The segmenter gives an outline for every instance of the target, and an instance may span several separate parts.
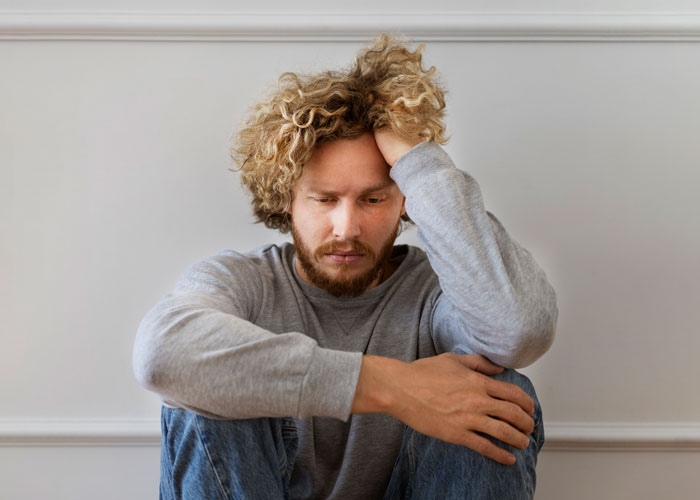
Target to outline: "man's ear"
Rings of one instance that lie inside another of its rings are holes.
[[[405,203],[405,201],[406,199],[404,195],[402,203],[401,214],[399,215],[404,216],[406,214]]]

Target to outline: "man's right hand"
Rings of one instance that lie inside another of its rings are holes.
[[[515,385],[493,379],[488,376],[499,373],[504,369],[477,355],[461,355],[448,353],[408,363],[378,356],[364,356],[351,413],[383,413],[393,416],[412,428],[426,435],[468,447],[502,464],[513,464],[516,457],[480,434],[485,434],[518,448],[526,448],[529,443],[528,435],[534,430],[534,402],[524,391]]]

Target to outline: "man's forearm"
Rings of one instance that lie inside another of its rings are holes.
[[[421,433],[449,442],[466,446],[503,464],[512,464],[515,460],[514,455],[495,445],[480,434],[488,434],[505,443],[522,448],[529,444],[528,434],[534,429],[534,422],[531,416],[534,410],[534,401],[517,386],[492,379],[487,376],[499,373],[503,369],[478,355],[458,355],[449,353],[408,363],[393,359],[374,356],[364,356],[351,413],[384,413],[394,417]]]
[[[360,370],[362,354],[321,348],[315,340],[299,332],[274,333],[237,316],[221,297],[179,293],[165,296],[149,311],[140,324],[134,346],[134,370],[137,380],[146,388],[158,394],[169,405],[189,409],[214,418],[236,419],[275,416],[328,416],[346,420],[348,416],[355,387],[355,378]]]

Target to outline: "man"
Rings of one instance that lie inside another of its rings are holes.
[[[384,35],[360,54],[351,70],[307,76],[283,74],[277,92],[256,107],[231,150],[252,195],[255,216],[267,226],[292,233],[294,244],[270,245],[244,255],[229,250],[195,264],[143,319],[136,340],[133,365],[140,383],[163,398],[161,477],[161,498],[531,498],[534,492],[536,457],[544,439],[539,405],[529,380],[511,369],[532,363],[551,346],[557,314],[554,292],[530,254],[511,239],[497,219],[485,210],[477,182],[456,167],[438,143],[444,142],[443,95],[430,70],[422,69],[420,48],[414,52]],[[416,224],[425,250],[394,244],[402,219]]]

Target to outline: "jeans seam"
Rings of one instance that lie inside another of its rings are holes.
[[[213,472],[217,480],[217,483],[220,490],[220,493],[224,499],[228,498],[228,495],[224,486],[222,482],[221,478],[207,447],[199,424],[199,417],[195,415],[194,418],[196,433],[202,447],[206,455]]]
[[[411,498],[412,492],[412,486],[413,482],[412,479],[415,474],[415,457],[413,451],[413,443],[416,432],[415,430],[411,430],[408,440],[406,448],[406,452],[408,460],[408,480],[405,492],[406,492],[405,497],[407,499]]]
[[[175,499],[175,494],[172,483],[173,479],[173,471],[172,462],[170,459],[170,454],[168,451],[168,431],[165,416],[163,414],[161,423],[162,427],[162,446],[164,449],[162,452],[162,464],[165,468],[166,477],[164,482],[168,492],[169,498]]]
[[[285,498],[289,498],[289,487],[298,449],[298,428],[295,422],[288,419],[284,419],[280,421],[281,426],[280,433],[280,443],[283,451],[285,467],[283,471],[281,471]],[[293,446],[290,450],[287,446],[287,442],[284,436],[289,434],[293,434]],[[290,451],[292,455],[292,460],[290,460]]]

